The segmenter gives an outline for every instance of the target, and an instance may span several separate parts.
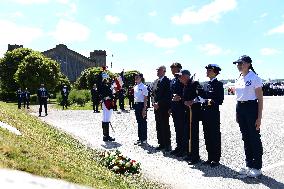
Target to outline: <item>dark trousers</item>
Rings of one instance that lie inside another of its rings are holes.
[[[98,112],[99,104],[99,100],[94,100],[93,98],[92,102],[93,100],[93,111],[94,111]]]
[[[120,97],[119,100],[119,106],[121,110],[122,110],[126,109],[124,107],[124,97]]]
[[[219,106],[204,106],[206,107],[202,107],[202,120],[206,149],[208,153],[208,160],[211,161],[218,162],[220,161],[221,153],[221,141],[220,122],[220,115]]]
[[[63,109],[64,107],[67,108],[68,98],[67,96],[62,96],[62,103]]]
[[[130,109],[134,108],[134,96],[130,96],[132,97],[129,97],[129,105]]]
[[[23,103],[24,105],[24,109],[27,105],[28,110],[29,109],[29,105],[30,101],[29,99],[24,99]]]
[[[200,103],[194,103],[191,108],[192,113],[191,124],[191,133],[190,131],[190,124],[189,126],[190,120],[190,114],[189,109],[187,112],[186,110],[185,122],[184,122],[186,126],[185,127],[185,131],[187,140],[186,140],[187,142],[185,143],[190,156],[192,160],[195,160],[200,159],[199,152],[199,124],[201,111],[201,107]],[[191,146],[189,146],[189,139],[191,143]]]
[[[39,100],[40,106],[39,110],[39,114],[41,114],[42,110],[42,106],[44,106],[45,112],[46,115],[47,113],[47,98],[42,98],[40,99]]]
[[[140,103],[135,103],[134,106],[136,119],[138,124],[138,137],[140,141],[144,141],[147,140],[147,119],[145,116],[143,119],[142,114],[142,113],[144,106],[144,102],[138,102]]]
[[[21,108],[22,99],[20,98],[18,98],[18,109],[22,109]]]
[[[156,126],[158,143],[161,147],[170,147],[171,145],[171,139],[170,141],[171,135],[169,123],[169,114],[168,112],[169,108],[159,107],[158,109],[154,111],[155,115]]]
[[[186,136],[184,132],[185,130],[185,126],[184,122],[185,116],[185,109],[184,105],[180,102],[172,102],[171,109],[173,121],[174,122],[174,126],[176,134],[176,143],[177,145],[176,150],[184,152],[186,151],[186,148],[184,144],[185,144],[186,140],[185,136]]]
[[[261,139],[260,130],[257,131],[255,125],[256,120],[258,116],[258,104],[259,103],[255,102],[253,103],[249,103],[245,104],[237,103],[236,110],[238,123],[239,123],[240,130],[242,134],[242,139],[244,142],[244,147],[246,159],[246,166],[250,168],[261,169],[262,167],[262,161],[263,149]]]

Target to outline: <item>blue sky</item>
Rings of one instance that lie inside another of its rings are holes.
[[[205,71],[205,66],[210,63],[219,64],[222,69],[221,75],[217,76],[221,79],[235,79],[238,75],[237,69],[231,62],[244,54],[251,56],[255,70],[264,79],[284,78],[283,69],[284,57],[284,0],[182,0],[176,1],[168,0],[58,0],[0,0],[0,57],[7,49],[7,44],[22,44],[26,47],[41,51],[53,48],[57,44],[64,43],[71,49],[89,57],[89,52],[98,49],[107,50],[107,64],[113,63],[112,71],[119,72],[123,69],[128,70],[138,69],[145,75],[147,82],[156,78],[156,68],[160,65],[170,66],[172,62],[179,62],[192,73],[196,73],[196,79],[206,80]],[[171,76],[169,68],[166,75]]]

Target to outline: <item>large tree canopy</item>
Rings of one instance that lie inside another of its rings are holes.
[[[40,52],[25,48],[19,48],[12,51],[8,51],[1,60],[0,63],[1,90],[3,99],[11,99],[18,87],[25,88],[27,87],[31,92],[31,93],[35,93],[40,84],[44,83],[48,90],[53,91],[56,89],[59,89],[59,85],[65,84],[70,85],[70,83],[66,77],[61,74],[59,64],[55,61],[51,59],[46,57],[42,54]]]
[[[94,84],[96,84],[99,86],[101,82],[101,78],[102,68],[98,67],[92,67],[94,68],[89,68],[83,71],[80,77],[77,79],[76,84],[76,88],[81,89],[91,89]],[[135,84],[134,77],[136,73],[140,73],[139,72],[134,70],[132,71],[128,71],[124,72],[124,87],[128,88],[131,84],[132,86]],[[112,79],[120,74],[113,74],[112,72],[108,71],[107,72],[108,74]]]
[[[13,95],[19,86],[16,82],[14,78],[14,75],[18,69],[18,67],[21,63],[24,58],[32,52],[32,50],[30,49],[25,48],[22,48],[18,49],[14,49],[16,50],[6,52],[3,58],[0,59],[0,69],[1,87],[0,85],[1,91],[1,97],[5,99],[12,99],[16,96]]]

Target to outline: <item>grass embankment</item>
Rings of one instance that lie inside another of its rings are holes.
[[[18,110],[16,105],[0,102],[0,120],[13,126],[19,130],[22,134],[22,136],[17,136],[4,129],[0,128],[0,168],[10,168],[25,171],[34,174],[47,177],[63,179],[67,181],[97,188],[117,188],[121,189],[138,188],[160,188],[155,184],[151,183],[143,178],[138,176],[128,177],[117,175],[111,172],[106,168],[102,166],[97,162],[96,157],[97,152],[84,146],[67,134],[61,132],[40,121],[38,118],[30,115],[23,110]]]

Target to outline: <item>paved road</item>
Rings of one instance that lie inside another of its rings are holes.
[[[69,133],[81,141],[85,144],[97,149],[118,149],[131,158],[138,160],[142,163],[142,171],[146,177],[165,184],[173,188],[240,188],[284,188],[284,113],[284,97],[265,97],[264,102],[264,108],[261,132],[264,149],[263,162],[263,176],[257,179],[245,178],[240,178],[236,171],[244,165],[244,151],[239,128],[235,121],[235,102],[233,96],[226,96],[224,103],[221,108],[222,155],[220,166],[213,168],[200,164],[193,166],[189,165],[181,159],[153,150],[157,145],[155,125],[153,111],[148,111],[148,146],[143,148],[132,145],[137,139],[137,130],[134,112],[122,113],[114,113],[112,123],[116,131],[115,135],[116,139],[116,143],[104,143],[102,140],[101,117],[101,113],[95,114],[90,111],[72,111],[50,110],[48,117],[41,117],[42,120],[60,129]],[[202,126],[200,126],[200,148],[201,158],[205,161],[207,156],[204,144]],[[175,146],[175,134],[172,121],[171,120],[172,142],[173,149]]]

